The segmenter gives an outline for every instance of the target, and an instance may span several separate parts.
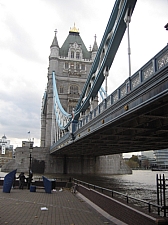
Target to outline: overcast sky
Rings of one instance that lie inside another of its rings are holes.
[[[93,46],[95,33],[97,36],[97,43],[100,44],[102,37],[114,4],[114,0],[95,1],[83,0],[31,0],[27,1],[19,0],[0,0],[0,138],[5,134],[14,147],[21,146],[22,140],[26,140],[30,137],[34,139],[36,147],[40,145],[40,125],[41,103],[43,94],[47,84],[47,70],[49,63],[48,59],[50,52],[50,46],[54,37],[54,30],[57,29],[57,37],[60,48],[68,35],[70,29],[75,23],[86,46],[89,51],[89,45]],[[168,0],[137,0],[130,26],[131,57],[132,73],[133,74],[164,47],[168,44],[168,31],[165,30],[164,26],[168,21]],[[108,78],[108,95],[112,92],[128,78],[127,32],[126,31],[110,71],[110,75]],[[30,130],[30,136],[27,135]]]

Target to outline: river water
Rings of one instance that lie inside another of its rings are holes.
[[[155,203],[157,203],[156,181],[156,174],[164,174],[167,179],[168,179],[168,171],[162,171],[140,170],[133,170],[133,174],[117,175],[109,175],[99,176],[73,175],[75,174],[67,175],[61,175],[62,176],[60,177],[66,177],[66,178],[70,177],[70,176],[83,181],[102,187],[117,191],[128,195],[143,200],[141,199]],[[61,176],[59,175],[55,174],[56,175],[51,174],[49,175],[45,175],[51,178],[54,178],[59,177]],[[5,175],[5,173],[1,172],[0,173],[0,177],[6,176]],[[39,174],[38,177],[40,177]]]
[[[118,175],[98,176],[87,176],[89,177],[83,176],[78,177],[76,178],[85,181],[89,183],[117,191],[126,194],[130,196],[148,201],[155,202],[156,204],[157,200],[157,195],[156,178],[156,174],[159,174],[159,176],[163,174],[164,174],[167,179],[168,177],[168,171],[161,171],[141,170],[133,170],[133,173],[128,175],[129,174],[123,175]]]
[[[157,174],[162,176],[164,174],[166,179],[168,179],[168,171],[161,171],[141,170],[133,170],[132,174],[119,175],[93,176],[78,176],[74,175],[75,179],[79,179],[92,184],[110,189],[115,191],[120,192],[129,196],[150,202],[156,204],[157,204],[157,187],[156,176]],[[168,205],[168,190],[166,190],[167,203]],[[167,182],[168,185],[168,180]]]

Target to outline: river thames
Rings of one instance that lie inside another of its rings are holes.
[[[72,175],[72,177],[98,186],[103,187],[120,192],[139,199],[149,201],[152,203],[157,203],[157,194],[156,177],[157,173],[159,176],[164,174],[166,179],[168,179],[168,171],[161,171],[141,170],[133,170],[132,174],[116,175],[92,176],[78,175],[80,176],[74,175]],[[168,198],[168,192],[167,194],[166,192],[167,196]]]
[[[96,176],[74,176],[78,179],[85,181],[89,183],[117,191],[126,194],[130,196],[148,201],[155,203],[157,202],[157,194],[156,177],[157,173],[160,177],[163,173],[168,180],[168,171],[161,171],[141,170],[134,170],[133,169],[132,174],[120,175]]]

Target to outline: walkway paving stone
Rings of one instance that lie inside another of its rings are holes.
[[[107,224],[112,225],[116,224],[109,220],[99,213],[93,208],[84,200],[76,195],[72,193],[67,189],[63,189],[63,191],[54,191],[50,194],[45,193],[44,189],[37,189],[36,192],[31,192],[26,189],[21,190],[19,189],[12,189],[10,193],[3,193],[2,189],[0,189],[0,225],[6,224],[9,225],[38,225],[42,224],[45,225],[100,225]]]

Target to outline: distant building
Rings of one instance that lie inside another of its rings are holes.
[[[168,169],[168,149],[164,149],[160,150],[154,150],[141,152],[141,167],[146,167],[144,168],[148,167],[161,169]]]
[[[10,145],[10,140],[7,140],[7,138],[4,134],[2,137],[2,139],[0,139],[0,143],[1,155],[5,155],[6,154],[6,150],[12,150],[13,152],[13,145]]]
[[[32,148],[34,143],[33,141],[22,141],[22,147],[27,147]]]
[[[156,164],[158,168],[164,169],[168,169],[168,149],[163,149],[161,150],[154,150],[154,154],[156,158]]]
[[[7,138],[4,134],[0,140],[0,167],[1,167],[13,158],[13,145],[10,145],[10,140],[7,140]]]
[[[141,154],[141,168],[152,168],[155,164],[156,166],[156,157],[155,159],[154,151],[152,150],[148,151],[142,151]]]

